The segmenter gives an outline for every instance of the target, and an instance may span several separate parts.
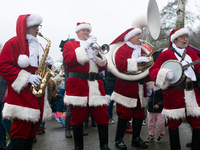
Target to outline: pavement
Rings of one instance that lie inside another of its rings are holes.
[[[51,120],[46,122],[45,128],[45,134],[39,135],[36,136],[37,140],[37,142],[33,144],[33,146],[32,150],[74,150],[74,142],[73,138],[65,138],[65,130],[63,126],[55,120],[51,118]],[[97,127],[91,127],[91,118],[89,118],[89,122],[88,125],[90,126],[83,128],[84,132],[88,132],[88,136],[84,136],[84,150],[100,150],[99,145],[99,140],[98,131]],[[188,148],[187,149],[186,144],[191,141],[191,132],[190,125],[184,121],[179,128],[180,139],[181,143],[181,149],[184,150],[189,150],[192,148]],[[166,127],[166,132],[161,142],[157,142],[155,141],[150,143],[146,143],[149,145],[148,150],[170,150],[169,140],[168,127]],[[113,118],[115,122],[115,124],[109,124],[109,148],[112,150],[118,150],[115,146],[115,138],[117,123],[117,119],[116,110],[114,106],[113,113]],[[125,133],[124,140],[124,141],[127,146],[127,150],[144,150],[144,149],[136,147],[132,147],[131,144],[132,134],[130,133]],[[148,137],[148,126],[147,124],[142,126],[141,135],[140,135],[143,140],[147,139]],[[155,137],[159,136],[157,135],[157,133]]]

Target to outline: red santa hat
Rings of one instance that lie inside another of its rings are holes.
[[[170,48],[171,47],[174,40],[180,36],[184,34],[188,34],[189,35],[190,34],[188,29],[186,28],[181,28],[177,29],[173,29],[170,33],[169,38],[169,47],[167,48]]]
[[[110,45],[115,43],[127,41],[136,35],[143,32],[142,31],[140,28],[131,28],[127,30],[120,35],[112,42],[111,43]]]
[[[38,15],[34,14],[27,14],[25,15],[20,15],[17,20],[17,25],[16,29],[17,35],[19,42],[20,50],[20,54],[18,58],[18,64],[21,68],[25,68],[29,66],[30,65],[29,58],[28,59],[29,55],[29,50],[27,46],[26,36],[27,32],[27,27],[28,27],[40,24],[42,23],[42,17]]]
[[[91,34],[92,28],[90,23],[82,22],[78,22],[76,27],[75,30],[76,33],[81,30],[84,29],[89,29],[89,30]]]

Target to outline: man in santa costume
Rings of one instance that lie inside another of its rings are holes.
[[[112,100],[116,101],[116,107],[118,118],[117,128],[115,142],[115,146],[120,149],[127,149],[127,147],[124,143],[123,139],[127,123],[129,121],[132,119],[132,146],[144,148],[148,148],[144,141],[140,138],[140,134],[142,123],[145,118],[145,113],[144,109],[147,105],[147,82],[149,81],[148,76],[138,81],[128,81],[124,79],[117,78],[116,85],[115,89],[111,96]],[[116,68],[117,68],[119,72],[128,72],[133,73],[138,71],[138,63],[147,62],[151,61],[149,57],[142,57],[141,54],[145,54],[145,52],[141,50],[140,42],[142,30],[138,28],[130,28],[123,33],[110,44],[114,44],[120,42],[125,42],[117,51],[115,57]],[[150,86],[150,81],[149,84]]]
[[[179,136],[179,132],[178,128],[182,122],[182,121],[185,116],[187,121],[193,129],[192,146],[192,150],[199,150],[200,146],[200,106],[199,108],[200,102],[200,94],[196,82],[197,81],[196,77],[195,72],[200,73],[200,63],[193,66],[188,67],[187,69],[183,70],[184,75],[186,76],[185,80],[181,83],[177,85],[173,86],[170,85],[170,81],[174,79],[175,75],[173,71],[173,65],[171,69],[168,69],[160,66],[168,60],[175,60],[181,63],[182,66],[200,59],[194,50],[190,49],[190,47],[187,47],[189,39],[189,33],[188,29],[184,28],[178,28],[180,29],[175,29],[170,32],[169,39],[169,45],[168,49],[162,52],[159,56],[155,63],[150,69],[150,76],[152,80],[154,80],[157,86],[165,90],[163,93],[164,98],[163,103],[164,108],[162,112],[168,119],[169,134],[171,150],[177,150],[181,149],[180,144]]]
[[[97,45],[94,51],[91,47],[92,45],[94,46],[97,40],[96,37],[90,37],[89,33],[90,34],[92,30],[91,23],[81,22],[76,25],[75,31],[77,35],[74,41],[69,41],[64,45],[63,54],[63,58],[67,66],[67,70],[69,73],[69,77],[66,84],[66,94],[64,98],[64,102],[69,105],[70,105],[72,116],[70,120],[73,127],[73,131],[75,147],[76,150],[83,150],[83,124],[88,116],[89,110],[90,107],[92,118],[94,119],[98,126],[100,145],[101,150],[110,150],[108,147],[108,127],[109,117],[107,113],[108,110],[107,105],[109,103],[110,97],[105,95],[105,91],[104,87],[103,82],[100,75],[100,70],[102,71],[106,69],[107,65],[107,61],[105,57],[99,53],[99,48]]]
[[[42,22],[42,17],[38,15],[34,14],[28,14],[26,15],[20,15],[17,20],[17,24],[16,31],[17,35],[6,42],[0,54],[0,74],[8,83],[8,95],[3,111],[3,117],[9,119],[13,118],[13,123],[10,135],[11,135],[11,149],[20,150],[24,149],[29,150],[32,148],[32,142],[35,137],[40,126],[40,122],[51,118],[52,112],[47,100],[47,96],[46,92],[42,97],[37,97],[30,92],[31,85],[35,86],[40,83],[41,77],[34,74],[42,57],[44,50],[38,42],[37,38],[37,32],[39,31],[39,27]],[[47,57],[46,62],[48,64],[52,64],[52,61],[50,57]]]

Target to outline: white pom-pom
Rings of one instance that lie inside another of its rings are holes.
[[[30,64],[29,57],[28,56],[23,54],[24,55],[19,55],[18,60],[18,64],[21,68],[25,68],[29,66]]]

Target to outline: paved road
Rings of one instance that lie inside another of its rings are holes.
[[[46,133],[42,135],[37,135],[37,141],[33,146],[33,150],[74,150],[74,143],[73,138],[65,138],[65,130],[63,126],[56,121],[56,120],[53,119],[47,122],[46,123],[46,130],[45,128]],[[89,119],[89,127],[84,127],[84,131],[88,132],[89,136],[84,136],[84,149],[87,150],[100,150],[99,146],[99,142],[98,133],[97,127],[90,127],[91,121],[90,117]],[[181,123],[183,124],[179,127],[181,146],[182,150],[191,150],[185,146],[191,139],[191,133],[190,126],[186,123]],[[159,143],[155,142],[150,143],[148,144],[149,146],[148,150],[170,150],[169,143],[168,131],[168,127],[166,127],[166,133],[164,136],[163,141]],[[115,148],[114,139],[115,141],[116,128],[117,124],[113,124],[109,124],[109,146],[111,150],[118,150]],[[124,137],[125,144],[127,145],[128,149],[129,150],[142,150],[144,149],[133,147],[131,145],[131,140],[132,136],[130,133],[126,133]],[[141,137],[144,141],[148,136],[148,126],[146,125],[142,127],[141,136]],[[117,121],[117,117],[116,112],[114,107],[113,113],[115,122]]]

